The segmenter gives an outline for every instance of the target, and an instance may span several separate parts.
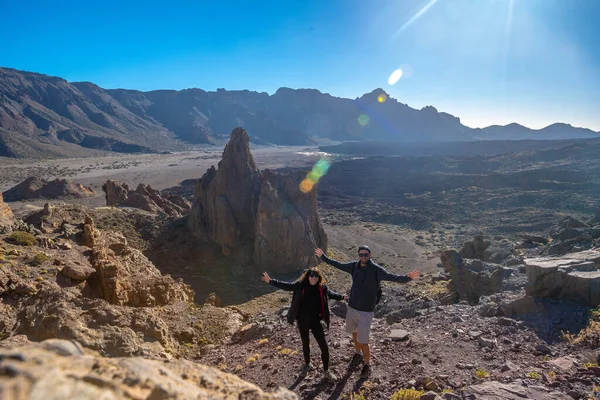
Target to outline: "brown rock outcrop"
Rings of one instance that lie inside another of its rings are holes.
[[[525,259],[528,282],[526,288],[528,294],[537,297],[549,297],[567,300],[590,306],[600,306],[600,272],[597,268],[600,264],[600,252],[595,250],[588,250],[555,257],[542,257]]]
[[[457,295],[460,300],[465,300],[472,304],[477,304],[481,296],[499,292],[502,290],[502,285],[504,274],[503,268],[500,265],[485,263],[480,260],[464,259],[459,253],[454,250],[447,250],[442,252],[440,257],[443,267],[450,275],[450,288]]]
[[[245,130],[236,128],[225,148],[217,170],[212,166],[196,184],[196,197],[189,218],[188,225],[190,230],[195,236],[219,245],[224,256],[233,256],[266,269],[272,268],[278,271],[293,271],[306,267],[317,262],[312,253],[315,247],[327,248],[327,239],[317,212],[317,201],[316,190],[306,194],[299,191],[299,185],[303,177],[303,173],[280,174],[267,170],[261,173],[254,162],[249,146],[249,139]]]
[[[76,342],[55,339],[37,343],[33,343],[0,350],[0,369],[12,372],[0,378],[0,392],[5,400],[30,399],[58,400],[75,398],[84,400],[111,399],[242,399],[265,400],[292,400],[298,397],[293,393],[281,388],[272,393],[266,393],[256,385],[246,382],[234,375],[225,373],[217,369],[185,360],[178,360],[167,362],[145,359],[140,357],[120,358],[105,358],[92,351],[83,348]]]
[[[100,286],[103,298],[112,304],[149,307],[170,304],[179,301],[187,302],[193,299],[194,294],[190,287],[181,280],[175,281],[168,275],[162,275],[158,269],[138,250],[127,245],[127,240],[121,233],[113,232],[97,232],[96,243],[92,249],[91,264],[97,273],[98,281],[90,282],[92,286],[96,284]]]
[[[14,216],[10,208],[3,200],[3,197],[1,192],[0,195],[0,227],[5,227],[10,226],[14,224],[15,220]]]
[[[135,190],[130,190],[127,184],[120,184],[109,179],[102,187],[106,197],[107,206],[117,206],[138,208],[156,214],[167,214],[171,216],[181,216],[186,214],[191,208],[191,203],[182,197],[174,194],[162,195],[159,191],[152,188],[148,185],[139,184]]]
[[[17,201],[29,199],[44,198],[52,199],[55,198],[80,198],[95,196],[94,190],[89,187],[63,179],[56,179],[52,181],[47,181],[37,177],[30,177],[7,191],[3,192],[6,201]]]
[[[255,265],[267,268],[290,271],[308,266],[315,262],[313,254],[315,247],[326,247],[327,238],[319,218],[317,210],[317,196],[316,189],[305,194],[299,190],[299,185],[304,177],[303,172],[296,172],[285,175],[278,174],[266,169],[262,174],[262,182],[256,216],[253,260]]]

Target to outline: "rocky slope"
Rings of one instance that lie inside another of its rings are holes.
[[[301,145],[313,143],[313,136],[341,140],[439,141],[449,141],[513,137],[511,125],[505,128],[490,127],[489,131],[469,128],[461,124],[458,118],[429,106],[416,110],[391,98],[380,88],[353,100],[334,97],[312,89],[298,89],[281,88],[272,95],[248,91],[227,91],[222,89],[212,92],[196,89],[143,92],[123,89],[106,90],[88,82],[71,83],[60,78],[0,67],[0,156],[16,157],[89,155],[95,150],[123,152],[143,152],[181,148],[182,143],[210,143],[238,126],[243,126],[256,142],[286,145]],[[550,138],[597,137],[597,133],[557,123],[539,132],[524,132],[517,138]]]
[[[315,369],[307,375],[298,374],[302,365],[301,344],[295,327],[290,326],[285,319],[287,308],[282,308],[276,313],[260,313],[238,332],[228,346],[212,349],[204,360],[268,389],[283,384],[303,398],[347,398],[351,394],[369,399],[574,399],[591,397],[600,381],[597,355],[599,346],[598,313],[585,302],[580,304],[560,301],[553,297],[532,297],[525,292],[531,267],[527,258],[542,250],[523,247],[528,242],[498,241],[479,237],[465,244],[462,249],[453,252],[465,255],[462,264],[471,268],[447,264],[447,258],[442,256],[444,271],[406,285],[384,284],[384,297],[376,310],[372,338],[374,374],[367,379],[361,379],[357,370],[346,369],[354,348],[344,330],[345,302],[332,302],[333,318],[328,337],[332,355],[332,367],[340,379],[334,382],[327,381],[321,372],[318,346],[312,342],[312,358]],[[337,276],[344,273],[322,264],[331,287],[347,291],[349,282]],[[503,271],[492,288],[481,282],[491,275],[486,270]],[[587,257],[597,270],[600,255],[597,251]],[[466,285],[472,297],[458,302]],[[597,283],[598,277],[588,281],[588,291]],[[582,294],[587,290],[580,285]]]

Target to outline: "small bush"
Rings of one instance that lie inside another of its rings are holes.
[[[351,393],[350,396],[349,400],[366,400],[366,398],[362,390],[361,392],[357,393]]]
[[[257,353],[247,359],[246,362],[248,364],[256,362],[260,358],[260,354]]]
[[[285,356],[290,355],[294,355],[298,353],[297,351],[288,348],[284,348],[279,351],[280,354]]]
[[[591,362],[587,362],[583,364],[583,367],[586,368],[598,367],[598,363]]]
[[[24,246],[31,246],[35,244],[36,244],[36,238],[31,234],[27,232],[20,231],[16,231],[11,234],[8,238],[8,240],[16,244]]]
[[[261,346],[266,344],[270,341],[269,340],[268,338],[264,338],[260,340],[259,339],[258,345]]]
[[[50,260],[50,257],[42,253],[37,253],[33,258],[30,263],[34,266],[39,266]]]
[[[557,375],[555,371],[551,370],[550,372],[549,370],[548,376],[550,380],[551,382],[552,380],[552,382],[556,380]]]
[[[475,372],[475,376],[478,378],[483,379],[487,378],[491,375],[488,372],[483,369],[477,369]]]
[[[527,375],[527,377],[531,379],[535,379],[537,380],[541,379],[541,375],[538,373],[534,371],[530,371]]]
[[[422,390],[408,389],[401,389],[393,394],[390,399],[391,400],[419,400],[424,393],[424,391]]]

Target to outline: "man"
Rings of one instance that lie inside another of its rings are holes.
[[[359,260],[347,263],[342,263],[327,257],[320,248],[315,249],[315,255],[328,264],[352,275],[352,284],[348,304],[348,308],[346,316],[346,331],[352,334],[355,349],[355,353],[349,365],[353,368],[364,362],[360,377],[366,378],[371,375],[369,340],[371,325],[374,315],[374,309],[378,301],[380,286],[380,281],[388,281],[406,283],[419,277],[420,272],[416,270],[404,275],[397,275],[389,273],[382,267],[371,261],[371,251],[367,245],[361,245],[358,250]]]

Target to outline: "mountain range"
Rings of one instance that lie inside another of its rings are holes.
[[[254,143],[285,145],[306,145],[314,143],[316,138],[326,138],[337,141],[368,140],[372,141],[437,142],[488,140],[597,138],[600,134],[591,130],[558,123],[536,131],[517,124],[473,129],[462,124],[459,118],[430,106],[417,110],[392,98],[381,88],[355,99],[338,98],[314,89],[279,88],[273,95],[246,90],[232,91],[221,89],[211,92],[200,89],[141,91],[121,89],[104,89],[90,82],[68,82],[62,78],[0,67],[0,157],[41,157],[86,156],[102,151],[129,152],[153,152],[185,149],[197,144],[210,144],[225,138],[236,126],[244,127]]]

